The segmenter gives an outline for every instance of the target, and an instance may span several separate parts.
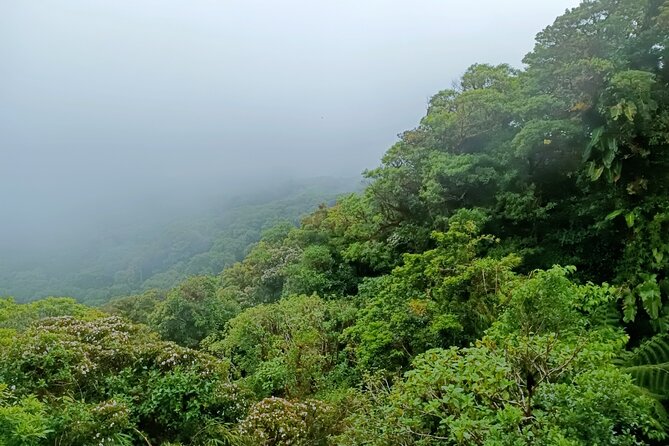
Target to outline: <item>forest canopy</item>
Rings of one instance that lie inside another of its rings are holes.
[[[539,33],[522,70],[506,65],[474,64],[452,88],[435,93],[417,127],[402,134],[375,169],[366,172],[367,188],[319,207],[296,224],[280,224],[265,231],[242,259],[213,274],[193,275],[168,290],[155,289],[114,299],[95,309],[61,297],[20,304],[7,297],[0,302],[0,445],[343,445],[495,445],[661,445],[669,439],[669,173],[669,0],[586,0]]]

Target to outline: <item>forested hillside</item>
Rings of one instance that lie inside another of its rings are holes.
[[[184,210],[175,211],[175,215],[150,215],[142,220],[133,215],[107,223],[97,235],[82,234],[83,241],[73,246],[50,246],[33,253],[9,253],[0,260],[0,295],[10,295],[22,301],[49,296],[70,296],[89,304],[100,304],[111,298],[155,288],[167,289],[192,274],[217,274],[225,267],[243,258],[250,244],[257,242],[263,229],[282,221],[297,222],[301,216],[311,211],[321,203],[333,202],[338,195],[359,189],[360,180],[351,178],[315,178],[301,181],[277,181],[273,187],[259,187],[255,193],[251,190],[232,198],[211,198],[188,212]]]
[[[342,445],[488,445],[661,445],[669,442],[669,169],[669,0],[587,0],[540,33],[521,70],[507,65],[473,64],[452,88],[435,93],[424,118],[388,149],[378,168],[366,172],[368,188],[318,208],[296,225],[280,224],[265,231],[243,259],[214,274],[192,276],[167,291],[153,290],[116,299],[97,309],[66,299],[48,299],[26,304],[0,300],[0,444],[13,445]]]

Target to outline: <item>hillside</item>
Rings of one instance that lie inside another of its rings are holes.
[[[3,256],[0,260],[0,295],[11,296],[22,301],[51,296],[70,296],[90,304],[100,304],[112,297],[130,294],[153,288],[170,288],[190,274],[217,274],[226,266],[242,259],[249,245],[257,241],[262,230],[280,221],[298,222],[300,216],[313,210],[320,204],[331,202],[339,195],[359,189],[360,181],[354,178],[318,178],[304,181],[280,182],[270,189],[266,186],[236,196],[211,199],[199,205],[171,215],[151,215],[142,219],[132,215],[110,221],[92,235],[82,234],[82,242],[46,248],[35,253],[20,253]]]

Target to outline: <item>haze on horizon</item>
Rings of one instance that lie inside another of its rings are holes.
[[[275,180],[321,176],[351,176],[375,165],[400,132],[416,126],[431,95],[451,85],[472,63],[508,63],[520,67],[522,56],[532,48],[534,35],[568,8],[578,5],[578,0],[449,1],[439,0],[390,1],[384,0],[323,2],[302,0],[279,1],[147,0],[141,2],[101,0],[3,1],[0,5],[0,228],[0,247],[21,247],[29,241],[53,239],[75,227],[77,235],[86,234],[86,223],[101,216],[144,214],[167,204],[177,207],[209,194],[238,195],[248,188],[268,186]]]

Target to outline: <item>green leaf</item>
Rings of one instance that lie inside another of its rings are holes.
[[[632,212],[629,213],[624,216],[628,227],[631,228],[634,226],[635,220],[635,214]]]
[[[603,163],[606,168],[610,168],[613,161],[614,160],[618,150],[618,146],[617,142],[615,138],[608,138],[606,146],[606,150],[602,158]]]
[[[590,157],[593,149],[598,143],[602,135],[603,131],[603,127],[599,127],[593,130],[591,139],[586,148],[583,154],[583,162],[587,161]]]
[[[611,106],[610,110],[610,114],[613,120],[618,120],[618,119],[623,113],[623,109],[624,101],[622,102],[617,104],[613,106]]]
[[[655,396],[661,399],[666,399],[669,395],[669,335],[665,334],[658,334],[629,353],[625,361],[623,369],[633,377],[637,385],[645,388]]]
[[[610,213],[605,217],[605,221],[609,221],[612,220],[623,213],[624,211],[624,209],[618,209]]]
[[[664,253],[656,248],[653,248],[652,251],[654,257],[657,263],[659,263],[663,260],[664,254]]]
[[[652,319],[656,319],[659,317],[659,313],[661,306],[661,296],[659,284],[657,283],[655,275],[650,275],[646,281],[639,285],[636,288],[645,310]]]
[[[625,117],[626,116],[628,120],[628,121],[633,122],[635,116],[637,112],[637,105],[632,102],[629,103],[628,102],[624,108]]]
[[[624,292],[623,301],[623,318],[624,322],[631,322],[635,320],[637,310],[636,307],[636,298],[633,293],[628,290]]]
[[[598,180],[601,176],[604,170],[604,166],[598,166],[597,168],[593,162],[589,170],[589,174],[592,181],[594,181]]]

